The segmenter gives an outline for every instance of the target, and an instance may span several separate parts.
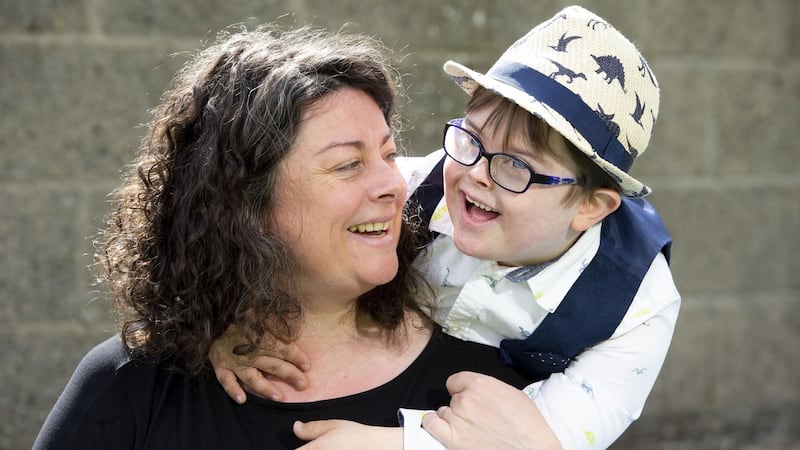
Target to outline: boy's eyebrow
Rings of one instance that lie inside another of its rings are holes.
[[[475,134],[480,138],[481,138],[481,144],[485,145],[483,142],[484,137],[481,132],[481,129],[480,129],[466,117],[464,117],[462,121],[462,124],[464,127],[469,129],[469,131]],[[489,151],[488,147],[484,150]]]
[[[525,155],[538,162],[543,162],[544,160],[541,155],[536,151],[528,148],[524,147],[518,148],[512,148],[500,149],[499,151],[507,152],[510,151],[518,154]],[[470,131],[476,134],[479,138],[483,139],[483,137],[478,129],[466,116],[463,120],[462,124],[468,127]],[[491,152],[492,150],[488,148],[484,148],[487,152]],[[482,140],[481,143],[485,146]]]
[[[497,150],[495,151],[502,151],[504,152],[509,150],[513,152],[527,155],[535,159],[537,158],[536,152],[534,152],[527,148],[524,147],[520,148],[509,148]],[[476,134],[479,138],[483,139],[484,137],[475,125],[475,124],[465,117],[464,116],[464,121],[461,123],[469,128],[471,132]],[[489,152],[492,150],[486,147],[485,151]],[[481,144],[486,145],[481,139]]]
[[[466,117],[464,117],[462,123],[463,124],[468,126],[476,132],[478,132],[477,127]]]

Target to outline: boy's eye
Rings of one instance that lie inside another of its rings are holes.
[[[511,165],[514,169],[525,170],[528,168],[528,165],[522,161],[516,159],[512,159],[511,161]]]
[[[479,148],[481,147],[481,143],[475,138],[470,135],[467,135],[469,140],[468,144],[472,146],[472,147]]]

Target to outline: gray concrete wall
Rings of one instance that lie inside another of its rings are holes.
[[[438,145],[442,121],[459,114],[465,99],[439,69],[447,57],[484,69],[516,38],[569,3],[564,1],[498,0],[440,1],[270,0],[0,0],[0,313],[0,449],[26,449],[83,353],[115,330],[106,305],[89,284],[90,239],[105,209],[105,196],[117,183],[120,168],[132,158],[149,107],[153,106],[182,59],[170,54],[195,48],[214,31],[237,21],[255,25],[289,13],[280,22],[335,27],[352,21],[351,30],[379,35],[402,56],[412,101],[404,113],[415,126],[406,133],[409,148],[420,154]],[[800,448],[796,426],[800,418],[797,345],[800,341],[800,239],[800,147],[796,141],[800,120],[800,4],[794,0],[600,0],[583,2],[633,39],[649,60],[663,87],[662,111],[650,148],[632,170],[655,189],[652,198],[675,237],[673,268],[684,302],[671,352],[644,414],[614,448]]]

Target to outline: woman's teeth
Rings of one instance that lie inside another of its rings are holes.
[[[490,207],[486,205],[471,199],[468,196],[466,199],[468,203],[472,204],[485,211],[492,212],[497,212],[494,210]]]
[[[356,225],[349,227],[347,231],[354,232],[362,233],[375,232],[381,232],[385,231],[389,228],[390,222],[376,222],[372,223],[368,223]]]

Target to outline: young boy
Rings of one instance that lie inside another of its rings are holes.
[[[658,112],[659,92],[656,79],[633,44],[601,18],[580,7],[568,7],[535,28],[511,46],[485,75],[450,61],[443,68],[470,97],[465,118],[449,121],[444,129],[443,152],[402,162],[414,199],[422,205],[422,215],[435,237],[419,263],[438,292],[428,314],[450,335],[499,347],[501,357],[529,375],[534,383],[524,389],[563,448],[604,448],[612,444],[640,413],[668,351],[681,300],[667,265],[671,240],[655,210],[641,198],[651,190],[627,173],[636,157],[646,150]],[[502,423],[490,431],[490,415],[500,411],[512,416],[515,411],[497,401],[483,409],[455,405],[425,419],[425,427],[447,446],[483,442],[486,434],[508,435],[527,432]],[[420,429],[423,413],[404,410],[406,448],[419,448],[436,443]],[[460,419],[469,414],[482,426],[469,427]],[[468,396],[476,389],[447,387]],[[537,443],[537,436],[531,435],[528,442]],[[476,394],[473,405],[482,401]]]

